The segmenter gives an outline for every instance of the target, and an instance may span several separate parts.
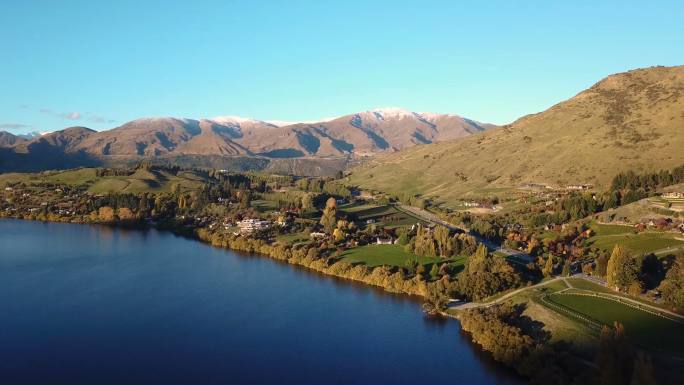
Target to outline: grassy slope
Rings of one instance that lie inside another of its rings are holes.
[[[525,117],[508,126],[454,141],[418,146],[374,160],[354,170],[349,182],[368,188],[394,193],[424,194],[441,201],[452,202],[468,193],[475,193],[484,188],[516,186],[523,182],[540,182],[562,185],[570,183],[590,183],[604,187],[617,172],[627,170],[650,171],[674,167],[684,163],[684,137],[680,128],[684,125],[684,67],[661,67],[633,71],[608,77],[582,93],[541,113]]]
[[[375,221],[374,223],[378,225],[383,225],[387,228],[394,228],[402,226],[410,226],[422,221],[391,206],[387,205],[360,204],[349,204],[345,205],[341,205],[339,209],[342,214],[353,214],[360,220],[364,222],[370,219]],[[385,223],[383,222],[383,218],[387,216],[392,219]]]
[[[538,289],[525,290],[511,298],[510,301],[514,303],[521,303],[525,305],[524,315],[544,324],[544,330],[550,333],[552,342],[565,341],[572,341],[575,346],[578,353],[585,354],[590,358],[590,346],[595,343],[595,334],[585,325],[556,312],[532,299],[543,293],[552,293],[568,288],[563,281],[554,281]]]
[[[632,223],[636,223],[644,220],[662,218],[673,218],[671,214],[666,215],[655,210],[660,209],[666,209],[673,212],[684,210],[684,202],[674,199],[668,200],[658,197],[650,197],[613,209],[607,210],[601,213],[600,217],[606,217],[611,214],[616,218]],[[667,207],[668,202],[671,207]]]
[[[629,226],[594,224],[590,227],[595,231],[595,235],[589,238],[589,242],[592,246],[611,251],[617,243],[632,251],[636,253],[647,253],[675,246],[684,246],[684,239],[673,233],[654,231],[648,231],[636,234],[633,227]]]
[[[590,317],[604,324],[610,325],[617,320],[623,324],[629,336],[638,344],[658,350],[663,350],[676,353],[684,353],[684,329],[682,325],[640,310],[635,309],[613,301],[597,297],[552,294],[549,298],[554,302],[565,306]]]
[[[684,353],[682,341],[684,326],[633,308],[612,301],[576,296],[565,296],[554,294],[569,287],[564,282],[559,280],[547,284],[539,288],[522,291],[510,299],[511,302],[526,304],[524,314],[544,324],[544,329],[551,333],[552,341],[564,340],[573,342],[580,354],[588,353],[598,337],[598,333],[579,320],[546,306],[537,299],[543,294],[549,295],[553,300],[603,323],[610,324],[614,321],[618,320],[626,325],[628,334],[637,342],[652,349],[663,350],[679,354]],[[623,294],[617,293],[604,287],[580,278],[568,278],[568,282],[574,287],[566,293],[589,293],[593,292],[617,295],[642,302],[641,298],[636,298]],[[655,339],[665,339],[674,334],[678,335],[671,341],[665,342],[659,341],[651,342]]]
[[[170,192],[175,185],[179,184],[183,190],[192,190],[200,188],[204,179],[199,175],[189,172],[181,172],[177,175],[170,174],[165,172],[140,170],[129,176],[113,176],[97,177],[95,169],[91,168],[83,168],[58,172],[34,173],[18,173],[0,174],[0,186],[10,182],[22,182],[27,184],[50,183],[73,185],[87,185],[89,191],[96,193],[119,192],[139,193],[144,192]]]

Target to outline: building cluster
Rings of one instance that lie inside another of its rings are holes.
[[[266,220],[256,219],[250,218],[248,219],[244,219],[238,222],[237,224],[239,228],[240,234],[250,234],[257,231],[265,230],[271,226],[271,222]]]
[[[566,188],[567,190],[578,191],[590,190],[593,186],[594,185],[588,184],[573,184],[571,185],[567,185]]]
[[[662,231],[671,231],[684,233],[684,222],[680,220],[674,220],[671,218],[658,218],[654,219],[650,219],[644,220],[634,225],[635,229],[638,231],[644,231],[648,229],[656,229]]]
[[[662,197],[666,199],[684,199],[684,192],[666,192],[662,194]]]

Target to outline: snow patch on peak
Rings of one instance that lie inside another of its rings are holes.
[[[168,117],[141,117],[143,118],[139,118],[127,123],[128,124],[137,124],[149,122],[156,122],[163,121],[161,122],[167,121],[165,122],[172,121],[179,121],[183,123],[188,123],[194,121],[193,119],[184,118]]]
[[[461,116],[454,114],[444,114],[428,112],[417,112],[416,115],[428,120],[432,120],[443,117],[449,117],[462,118]]]
[[[252,122],[257,123],[262,121],[260,121],[252,118],[236,116],[220,116],[209,119],[218,123],[243,123]]]
[[[300,123],[302,123],[303,122],[292,121],[272,120],[267,120],[266,123],[273,125],[277,127],[283,127]]]
[[[414,113],[408,110],[402,108],[396,107],[387,107],[383,108],[377,108],[367,111],[375,115],[378,119],[397,118],[401,118],[414,116]]]
[[[339,116],[334,117],[328,117],[316,120],[305,120],[295,121],[273,120],[268,120],[265,122],[279,127],[283,127],[298,124],[310,124],[323,123],[331,121],[339,118]]]

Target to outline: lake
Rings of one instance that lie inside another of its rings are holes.
[[[409,384],[434,383],[487,384],[517,384],[523,382],[471,344],[456,320],[437,320],[424,317],[417,299],[388,294],[381,290],[325,276],[259,256],[242,255],[156,230],[128,230],[99,226],[0,220],[0,384]]]

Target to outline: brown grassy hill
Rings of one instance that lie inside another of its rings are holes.
[[[5,131],[0,131],[0,147],[10,147],[22,142],[26,141],[27,140],[21,137]]]
[[[33,140],[21,142],[14,146],[16,152],[23,153],[30,153],[36,151],[51,151],[74,152],[78,151],[78,146],[88,137],[96,133],[96,131],[85,127],[76,126],[71,127],[34,138]]]
[[[403,191],[435,197],[439,200],[450,201],[469,193],[477,193],[489,188],[514,187],[524,182],[535,182],[562,185],[573,183],[589,183],[604,187],[617,172],[632,169],[638,171],[650,171],[674,167],[684,163],[684,66],[641,69],[609,76],[583,92],[540,113],[524,117],[509,125],[458,140],[416,147],[374,160],[354,171],[350,181],[366,187],[398,193]]]

